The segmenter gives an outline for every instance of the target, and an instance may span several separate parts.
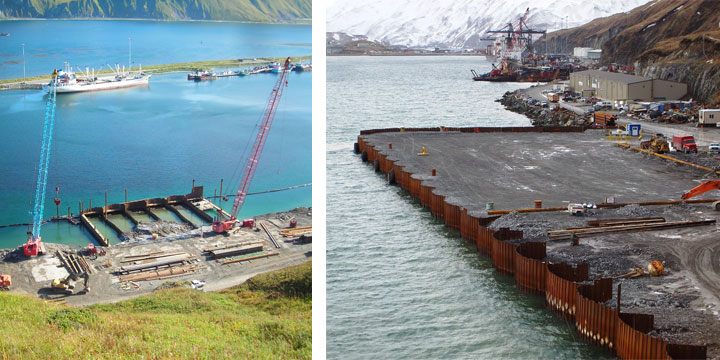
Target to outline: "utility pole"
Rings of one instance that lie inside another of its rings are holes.
[[[22,48],[23,64],[23,83],[27,82],[26,81],[26,69],[25,60],[24,47],[24,43],[21,44]]]

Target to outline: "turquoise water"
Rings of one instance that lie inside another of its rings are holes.
[[[63,243],[85,247],[90,243],[98,244],[89,232],[82,226],[76,226],[66,221],[46,223],[42,228],[42,240],[48,242]],[[21,245],[27,241],[27,226],[16,226],[14,227],[0,228],[0,243],[3,248],[14,248]]]
[[[132,58],[133,66],[209,60],[266,57],[300,56],[311,54],[311,25],[283,25],[249,24],[222,22],[174,22],[131,20],[105,21],[81,21],[67,20],[59,21],[37,20],[0,21],[0,32],[10,33],[10,37],[0,37],[0,79],[23,78],[22,53],[21,43],[25,45],[26,76],[49,74],[55,68],[62,68],[65,61],[75,66],[99,69],[107,64],[128,65],[128,38],[132,38]]]
[[[131,220],[121,213],[116,213],[118,214],[113,214],[107,215],[108,220],[116,226],[125,233],[133,232],[132,231],[135,225]]]
[[[143,223],[143,222],[147,223],[157,221],[145,212],[131,212],[131,214],[134,218],[136,220],[139,222]]]
[[[506,92],[529,84],[483,83],[471,81],[470,68],[485,73],[492,65],[479,57],[327,57],[327,299],[327,358],[334,359],[568,359],[612,358],[609,354],[581,341],[571,325],[545,309],[544,298],[519,292],[512,277],[497,273],[488,257],[481,255],[455,232],[449,230],[421,206],[377,174],[351,150],[360,130],[391,127],[470,126],[526,126],[530,123],[525,117],[505,110],[494,100]]]
[[[161,208],[157,207],[155,208],[151,208],[150,211],[162,220],[170,222],[180,223],[184,222],[174,213],[165,208]]]
[[[105,238],[110,244],[110,245],[114,245],[121,242],[119,235],[113,228],[106,224],[106,222],[96,217],[87,217],[90,221]],[[45,240],[49,242],[51,240]]]
[[[192,211],[185,207],[180,205],[175,206],[175,208],[187,219],[197,226],[208,225],[209,223],[199,216]]]
[[[92,93],[58,95],[55,130],[48,179],[48,191],[59,185],[62,215],[67,214],[67,205],[77,214],[79,200],[88,206],[90,198],[96,206],[104,203],[104,192],[108,190],[108,203],[125,202],[124,191],[127,187],[129,201],[190,193],[193,181],[205,187],[205,195],[212,194],[224,177],[224,189],[237,189],[246,159],[245,148],[251,146],[268,97],[277,75],[263,74],[198,83],[187,81],[184,73],[153,75],[150,86]],[[7,155],[0,158],[0,204],[0,224],[26,223],[33,191],[40,146],[45,100],[42,91],[1,91],[0,96],[0,153]],[[251,187],[251,192],[275,189],[311,182],[311,72],[291,73]],[[311,186],[288,191],[248,196],[239,216],[244,217],[311,205]],[[0,248],[17,246],[19,239],[0,237]],[[46,214],[55,213],[50,193],[46,199]],[[226,210],[233,205],[226,203]]]

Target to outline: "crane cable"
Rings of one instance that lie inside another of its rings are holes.
[[[48,98],[43,126],[43,131],[41,148],[35,192],[33,212],[33,222],[32,235],[34,239],[40,237],[40,231],[42,224],[46,191],[47,179],[52,141],[52,137],[55,119],[56,97],[57,69],[52,73],[52,78],[49,87]]]

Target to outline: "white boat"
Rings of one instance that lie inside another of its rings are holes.
[[[107,90],[145,85],[149,85],[149,80],[152,74],[140,71],[134,73],[122,71],[116,66],[115,75],[103,76],[95,76],[94,69],[91,71],[86,68],[86,72],[78,76],[75,72],[71,71],[69,66],[66,62],[65,70],[57,71],[58,76],[43,88],[47,91],[49,91],[51,83],[56,80],[56,90],[58,94],[63,93],[69,93],[93,91]]]

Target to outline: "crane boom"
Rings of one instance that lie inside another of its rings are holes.
[[[234,219],[243,204],[253,177],[268,134],[284,88],[289,66],[290,58],[288,57],[285,62],[284,66],[279,76],[276,84],[271,93],[270,98],[263,116],[263,120],[261,124],[254,144],[249,156],[237,194],[234,200],[231,215]]]
[[[43,124],[42,140],[34,198],[34,205],[32,211],[33,218],[31,231],[27,242],[24,246],[24,254],[30,256],[34,256],[42,251],[42,246],[40,232],[42,226],[45,200],[45,194],[49,165],[53,131],[55,119],[57,71],[54,71],[49,86],[48,98],[46,106],[45,118]]]
[[[230,219],[219,219],[213,223],[213,231],[218,232],[224,232],[232,228],[237,218],[237,215],[243,204],[256,169],[266,140],[269,132],[285,86],[287,85],[287,75],[290,69],[290,58],[288,57],[285,62],[272,91],[261,122],[257,135],[246,164],[241,182],[234,200]]]

